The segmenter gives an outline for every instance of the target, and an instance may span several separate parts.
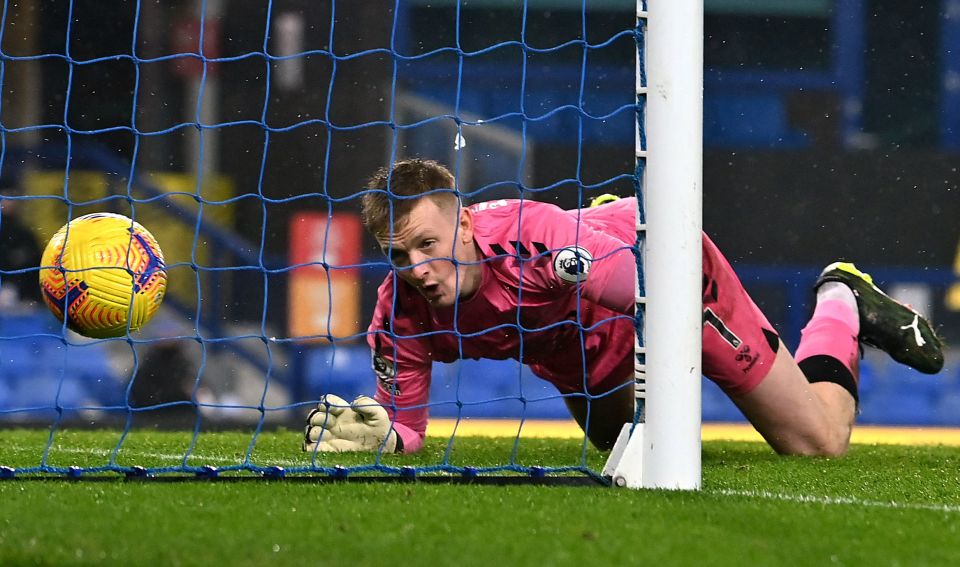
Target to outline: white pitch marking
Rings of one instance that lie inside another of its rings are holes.
[[[789,502],[831,505],[849,505],[887,509],[918,510],[952,513],[960,513],[960,505],[956,505],[932,503],[904,503],[892,501],[863,500],[850,497],[834,497],[784,494],[764,491],[743,491],[726,489],[715,492],[728,496],[737,496],[785,501]]]
[[[118,457],[125,458],[136,457],[178,461],[182,462],[184,454],[172,454],[132,452],[121,449]],[[51,453],[63,453],[86,454],[105,456],[112,454],[113,450],[90,448],[67,447],[61,448],[51,448]],[[236,458],[208,456],[192,453],[189,457],[189,461],[216,462],[230,464],[242,464],[242,461]],[[310,461],[273,460],[263,466],[279,465],[284,466],[308,466]],[[15,448],[21,451],[33,450],[36,448]]]

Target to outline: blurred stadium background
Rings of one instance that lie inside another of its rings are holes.
[[[295,406],[331,391],[346,397],[373,389],[368,350],[356,335],[364,331],[386,268],[356,222],[357,194],[372,171],[399,156],[422,155],[455,164],[461,188],[480,200],[521,195],[573,207],[594,193],[632,194],[634,142],[634,0],[536,1],[490,0],[425,0],[342,2],[149,1],[6,2],[0,40],[2,75],[0,196],[0,422],[49,422],[59,415],[78,422],[110,420],[97,406],[153,406],[196,398],[208,423],[256,422],[262,396],[272,423],[298,423],[305,409]],[[960,0],[705,0],[704,224],[793,349],[811,306],[810,284],[823,265],[840,257],[854,260],[895,294],[930,315],[951,346],[960,334],[960,171]],[[39,302],[30,240],[40,247],[67,219],[101,209],[131,215],[131,201],[137,219],[158,237],[170,267],[170,290],[162,312],[136,343],[87,341],[62,329]],[[863,364],[861,423],[960,425],[960,349],[951,348],[942,374],[926,378],[869,353]],[[527,417],[566,417],[553,389],[507,363],[468,361],[435,369],[435,415],[455,415],[454,400],[495,402],[467,406],[467,416],[510,416],[524,409],[516,390],[523,383]],[[704,381],[704,420],[734,421],[743,419],[710,382]],[[191,421],[197,408],[187,403],[136,415],[143,423]],[[326,297],[327,275],[320,266],[291,270],[291,266],[318,260],[331,206],[327,263],[354,267],[329,271],[333,302]],[[490,123],[461,126],[466,145],[458,149],[455,120],[426,121],[441,114]],[[605,46],[586,51],[573,38]]]

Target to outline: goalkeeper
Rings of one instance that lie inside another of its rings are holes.
[[[329,393],[309,416],[303,448],[308,451],[417,451],[422,445],[427,423],[432,361],[449,362],[464,358],[518,359],[563,393],[569,411],[596,448],[611,449],[622,426],[634,415],[634,298],[636,266],[634,256],[636,199],[621,199],[596,207],[567,211],[543,202],[500,200],[461,207],[450,171],[436,162],[412,158],[375,173],[362,200],[362,219],[394,266],[378,290],[378,300],[367,337],[378,382],[374,399],[363,396],[349,403]],[[817,305],[792,356],[711,240],[703,235],[703,373],[719,385],[778,453],[834,456],[846,453],[856,412],[860,343],[878,347],[900,362],[927,373],[937,373],[943,365],[942,343],[923,317],[876,289],[869,276],[848,263],[831,263],[815,282]],[[388,187],[393,194],[412,198],[390,200],[383,191]]]

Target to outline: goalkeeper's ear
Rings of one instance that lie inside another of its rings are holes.
[[[473,243],[474,239],[474,221],[473,212],[469,207],[461,206],[459,210],[459,225],[457,228],[457,237],[459,245],[467,246]]]

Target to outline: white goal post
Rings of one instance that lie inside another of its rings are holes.
[[[645,103],[645,145],[637,135],[637,160],[646,160],[642,182],[644,226],[638,223],[638,231],[646,231],[642,246],[644,294],[638,294],[637,311],[645,311],[643,332],[637,344],[645,364],[638,366],[638,381],[645,384],[645,392],[638,390],[638,403],[645,403],[643,423],[625,427],[603,472],[611,476],[616,487],[699,490],[701,483],[701,341],[702,325],[701,286],[703,50],[703,0],[637,0],[637,18],[645,44],[638,52],[644,54],[644,61],[637,60],[637,98]]]

